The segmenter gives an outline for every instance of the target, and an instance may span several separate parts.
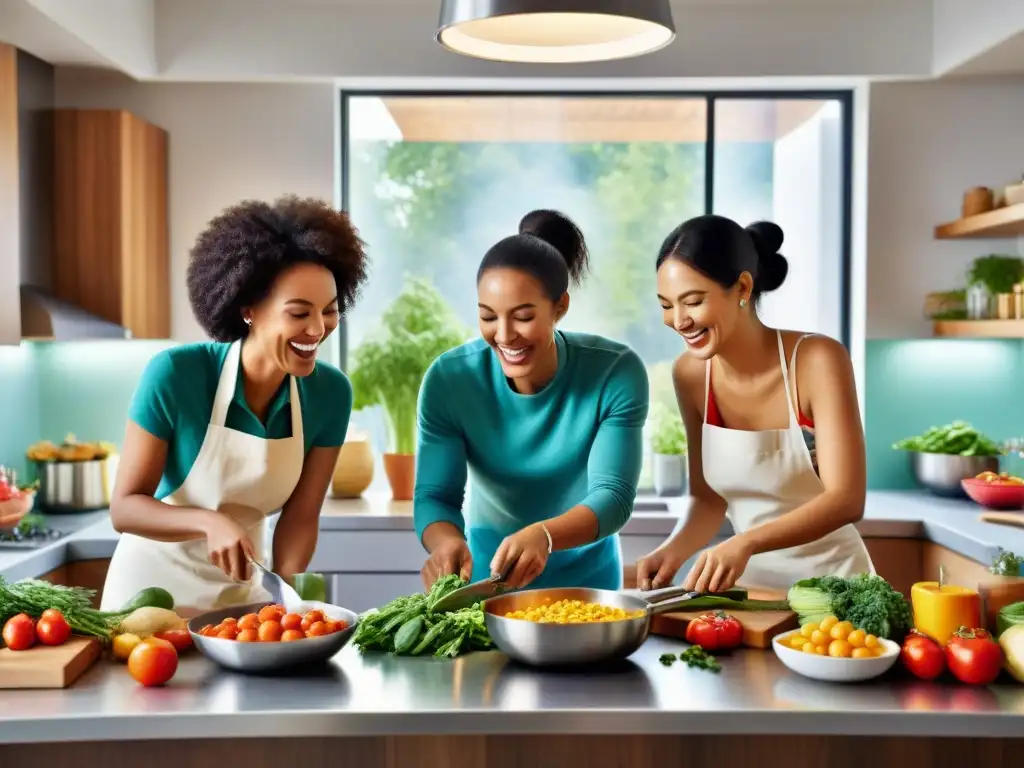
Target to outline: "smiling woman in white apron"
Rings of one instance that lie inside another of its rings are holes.
[[[779,251],[784,236],[780,227],[763,221],[746,228],[720,216],[703,216],[685,222],[667,237],[658,256],[658,293],[666,324],[682,336],[688,349],[673,368],[674,384],[688,439],[691,506],[687,519],[667,542],[637,563],[637,584],[646,589],[669,585],[684,562],[707,546],[727,517],[736,533],[726,541],[702,552],[682,582],[688,589],[719,591],[735,585],[785,592],[798,579],[827,574],[845,576],[874,570],[868,552],[853,524],[862,517],[866,490],[865,448],[851,363],[845,347],[828,337],[767,328],[756,315],[759,296],[782,285],[789,267]]]
[[[316,360],[317,348],[338,326],[340,313],[352,303],[366,272],[362,244],[346,215],[319,201],[285,197],[272,206],[255,202],[242,203],[214,219],[195,243],[188,270],[189,296],[198,322],[215,341],[178,346],[159,353],[149,362],[133,398],[111,508],[111,522],[121,534],[102,593],[103,610],[116,610],[141,589],[156,585],[170,591],[182,616],[267,598],[255,581],[248,559],[253,556],[289,578],[306,569],[316,547],[321,507],[345,436],[352,406],[352,389],[342,371]],[[280,510],[271,552],[267,552],[266,517]]]

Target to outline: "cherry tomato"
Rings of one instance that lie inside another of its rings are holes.
[[[56,618],[64,619],[63,614],[59,610],[51,608],[44,611],[40,616],[40,620],[45,619],[58,619]]]
[[[270,620],[262,622],[257,633],[261,642],[275,642],[279,641],[282,635],[282,631],[281,624],[275,620]]]
[[[259,621],[262,622],[272,621],[279,622],[285,613],[284,608],[279,605],[269,605],[262,607],[258,614]]]
[[[239,633],[234,626],[222,628],[215,636],[221,639],[235,640]],[[248,631],[247,629],[242,631]]]
[[[301,615],[293,613],[288,613],[283,616],[280,621],[281,625],[284,630],[297,630],[301,627],[302,619]]]
[[[686,641],[695,645],[699,645],[707,651],[726,650],[738,647],[742,641],[743,627],[737,619],[722,612],[704,614],[690,621],[685,632]]]
[[[281,642],[288,642],[305,639],[305,635],[300,629],[288,629],[283,632],[280,638]]]
[[[235,639],[239,642],[258,642],[260,641],[258,630],[254,629],[247,629],[240,631]]]
[[[313,622],[310,621],[306,618],[302,618],[300,625],[300,630],[307,633],[309,629]]]
[[[199,633],[202,636],[207,637],[211,637],[216,636],[217,632],[216,628],[212,625],[207,624],[201,629]]]
[[[54,616],[50,611],[46,611],[36,625],[36,634],[40,642],[49,646],[59,646],[64,644],[71,635],[71,627],[59,611]]]
[[[904,667],[916,677],[923,680],[933,680],[943,673],[946,667],[946,661],[942,647],[930,637],[913,631],[905,640],[901,650],[901,660]]]
[[[193,643],[191,635],[188,630],[180,629],[168,630],[155,633],[154,636],[167,641],[171,643],[179,654],[186,652],[192,647]]]
[[[999,676],[1003,662],[1002,650],[985,629],[961,627],[950,639],[946,646],[946,660],[953,675],[963,683],[978,685],[989,685]]]
[[[258,615],[254,613],[246,614],[239,619],[237,623],[238,628],[242,630],[249,629],[258,629],[259,625],[261,621]]]
[[[317,621],[312,623],[306,633],[306,637],[317,637],[329,634],[329,630],[326,623],[322,621]]]
[[[303,618],[308,621],[310,625],[311,625],[317,622],[323,622],[325,619],[323,612],[318,609],[313,609],[306,613]]]
[[[178,655],[171,643],[154,637],[142,640],[132,651],[128,659],[128,670],[132,677],[143,686],[160,686],[169,681],[174,675],[178,666]]]
[[[223,628],[229,626],[236,626],[238,621],[235,617],[229,617],[222,619],[220,626]]]
[[[14,651],[27,650],[33,646],[37,639],[34,622],[27,614],[21,613],[9,619],[5,624],[2,631],[3,640],[8,649]]]

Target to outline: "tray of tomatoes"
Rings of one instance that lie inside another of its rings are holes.
[[[242,672],[271,672],[299,666],[326,662],[345,646],[358,624],[358,615],[344,608],[324,603],[310,601],[303,604],[300,610],[288,612],[282,605],[261,603],[222,609],[197,616],[187,623],[195,646],[200,652],[223,667]]]

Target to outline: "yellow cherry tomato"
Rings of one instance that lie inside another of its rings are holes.
[[[830,657],[841,658],[849,658],[852,652],[852,648],[848,642],[844,639],[834,639],[830,644],[828,648],[828,654]]]
[[[815,648],[815,654],[823,656],[827,654],[827,650],[826,646],[822,645],[816,645]]]
[[[832,626],[829,632],[830,637],[834,640],[846,640],[848,636],[853,630],[854,628],[851,622],[847,621],[841,621]]]
[[[867,658],[873,658],[875,654],[872,650],[867,648],[861,647],[855,647],[852,651],[852,658],[856,659]]]
[[[881,647],[877,637],[870,634],[866,634],[864,641],[864,647],[868,648],[872,648]]]
[[[802,626],[800,630],[800,634],[805,638],[810,638],[814,632],[819,629],[818,623],[811,622]]]
[[[834,616],[828,616],[820,622],[819,629],[827,634],[831,629],[834,625],[838,623],[838,619]]]
[[[815,648],[814,644],[808,641],[803,644],[801,650],[805,653],[811,654],[815,653]]]
[[[855,629],[849,633],[846,639],[854,648],[861,648],[865,646],[866,634],[863,629]]]
[[[810,640],[813,644],[823,646],[828,644],[829,639],[827,633],[822,630],[817,630],[812,633]]]

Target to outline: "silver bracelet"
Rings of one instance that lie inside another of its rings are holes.
[[[545,524],[541,523],[540,526],[545,535],[547,539],[548,545],[547,551],[548,555],[552,554],[553,548],[553,543],[552,538]]]

